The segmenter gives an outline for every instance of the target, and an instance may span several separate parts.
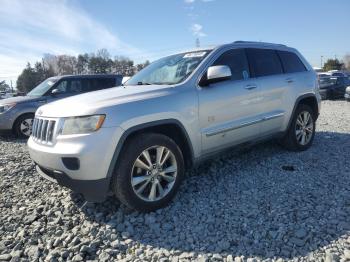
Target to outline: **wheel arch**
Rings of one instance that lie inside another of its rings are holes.
[[[113,174],[115,168],[120,158],[121,153],[123,149],[128,143],[128,141],[139,134],[144,133],[158,133],[163,134],[169,137],[174,140],[177,145],[179,146],[184,158],[185,166],[190,167],[194,162],[194,155],[192,143],[188,134],[185,128],[179,120],[173,119],[167,119],[163,120],[159,120],[145,123],[134,126],[126,130],[121,137],[117,145],[110,164],[108,171],[107,178],[111,178]]]
[[[298,97],[295,102],[291,116],[288,123],[288,127],[287,130],[289,129],[292,122],[293,117],[297,108],[300,104],[304,104],[310,106],[313,110],[315,113],[314,118],[315,116],[315,121],[317,120],[319,113],[319,108],[317,99],[315,95],[316,94],[310,93],[309,94],[305,94]]]
[[[24,115],[29,115],[33,116],[34,119],[35,115],[35,112],[25,112],[18,114],[13,122],[12,126],[12,130],[14,133],[16,125],[21,117],[26,116]]]

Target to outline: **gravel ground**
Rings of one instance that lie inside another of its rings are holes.
[[[313,147],[306,152],[296,153],[288,152],[271,142],[259,145],[253,148],[236,150],[190,172],[175,200],[169,207],[150,214],[142,214],[131,211],[122,206],[112,197],[102,204],[85,203],[79,195],[40,178],[36,172],[27,152],[25,141],[17,140],[10,137],[0,137],[0,260],[55,261],[82,261],[88,260],[109,261],[113,260],[140,261],[287,261],[350,261],[350,103],[343,101],[327,101],[322,103],[322,114],[319,119]]]

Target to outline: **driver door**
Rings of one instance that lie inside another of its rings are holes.
[[[47,100],[47,103],[55,101],[59,99],[62,99],[72,95],[71,91],[71,80],[67,79],[64,79],[55,84],[50,90],[48,95],[46,96]],[[51,92],[56,89],[58,90],[58,93],[57,93],[53,95]]]
[[[205,154],[217,151],[233,145],[241,143],[259,136],[259,125],[261,118],[259,115],[259,105],[261,98],[259,95],[259,88],[254,79],[250,79],[249,67],[247,57],[244,49],[232,49],[223,53],[212,65],[227,65],[231,70],[232,75],[230,80],[214,83],[198,89],[199,105],[199,118],[202,141],[202,153]]]

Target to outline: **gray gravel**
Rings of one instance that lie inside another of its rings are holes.
[[[169,207],[150,214],[142,214],[131,211],[122,206],[112,197],[102,204],[85,203],[79,195],[40,178],[36,172],[27,152],[25,141],[17,140],[10,137],[0,137],[0,260],[55,261],[115,260],[136,261],[274,261],[350,261],[350,103],[343,101],[327,101],[322,103],[322,114],[319,119],[314,145],[310,150],[300,153],[287,152],[272,142],[259,145],[253,148],[236,150],[190,172],[175,200]]]

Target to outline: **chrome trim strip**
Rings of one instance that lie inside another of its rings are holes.
[[[283,113],[278,113],[276,114],[261,118],[261,119],[254,120],[243,123],[237,126],[238,125],[232,126],[230,126],[226,128],[222,128],[214,131],[207,132],[205,135],[208,137],[213,136],[218,134],[223,133],[245,127],[262,122],[269,120],[275,119],[276,118],[281,117],[285,114]]]
[[[284,116],[284,113],[282,112],[280,113],[275,114],[273,115],[267,116],[263,118],[264,121],[269,120],[280,117]]]
[[[226,128],[222,128],[217,130],[206,133],[206,135],[207,137],[215,135],[226,132],[230,131],[244,127],[258,123],[263,121],[263,119],[257,119],[259,120],[255,120],[243,123],[237,126],[238,125],[232,126],[230,126]]]

